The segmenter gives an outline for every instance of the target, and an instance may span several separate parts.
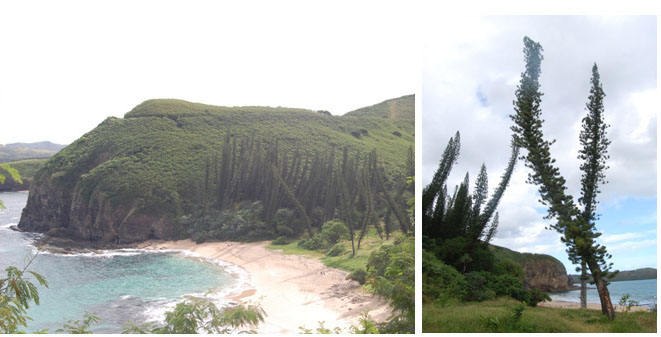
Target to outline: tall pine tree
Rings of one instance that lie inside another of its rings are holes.
[[[609,126],[605,124],[603,115],[604,111],[603,99],[605,95],[601,86],[598,68],[595,62],[592,68],[591,89],[586,106],[587,114],[582,121],[582,129],[579,137],[582,148],[579,152],[578,158],[582,161],[580,168],[583,172],[581,181],[582,185],[581,196],[578,200],[583,207],[583,217],[588,231],[595,231],[595,222],[598,218],[596,207],[598,203],[596,199],[599,192],[599,184],[606,184],[604,172],[608,167],[605,162],[609,158],[607,149],[610,142],[606,137],[606,128]],[[581,259],[581,308],[587,307],[586,292],[587,268],[585,259]]]
[[[614,319],[614,312],[607,287],[608,283],[605,279],[612,264],[607,264],[606,259],[610,257],[604,246],[597,244],[594,240],[601,234],[595,232],[594,226],[584,218],[583,214],[575,204],[571,195],[566,194],[565,179],[561,176],[558,168],[554,166],[555,161],[550,154],[550,146],[553,142],[544,140],[540,105],[542,93],[540,92],[539,78],[540,77],[543,46],[525,36],[524,41],[524,55],[526,66],[517,89],[514,104],[515,113],[510,116],[515,124],[512,128],[517,145],[526,148],[529,152],[521,158],[526,161],[526,166],[533,170],[528,177],[528,182],[539,186],[539,191],[542,203],[549,206],[546,218],[558,220],[550,227],[562,234],[562,242],[566,244],[569,257],[572,262],[577,264],[584,261],[590,271],[599,293],[603,314],[607,315],[610,319]],[[590,213],[594,214],[591,208]]]

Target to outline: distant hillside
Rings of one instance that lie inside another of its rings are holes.
[[[37,150],[58,151],[65,147],[67,145],[56,144],[49,141],[41,141],[43,142],[27,143],[12,143],[4,145],[10,148],[27,148]]]
[[[6,178],[4,184],[0,184],[0,192],[15,191],[28,190],[34,178],[34,176],[47,160],[47,158],[40,159],[31,159],[9,162],[8,163],[12,168],[16,169],[21,177],[22,183],[15,181],[10,174],[0,167],[0,174],[4,174]]]
[[[657,269],[653,268],[641,268],[636,270],[626,271],[621,271],[610,281],[623,281],[636,280],[657,279]],[[580,275],[576,274],[577,275],[571,274],[573,275],[569,275],[570,281],[574,284],[580,284]]]
[[[520,264],[523,268],[526,275],[526,286],[532,288],[538,288],[547,291],[554,292],[570,290],[569,280],[564,266],[561,261],[549,255],[544,254],[524,253],[517,252],[506,248],[493,245],[490,245],[490,249],[493,253],[496,260],[503,259],[509,259]]]
[[[66,146],[49,142],[30,143],[13,143],[5,145],[0,145],[0,163],[8,162],[26,159],[41,158],[49,158]]]
[[[338,181],[351,179],[358,166],[367,167],[368,154],[374,150],[385,180],[384,187],[392,189],[405,183],[414,162],[410,151],[414,144],[414,118],[386,118],[363,116],[334,116],[303,109],[259,107],[222,107],[171,99],[155,99],[142,102],[122,118],[110,117],[48,160],[36,175],[18,227],[26,231],[45,232],[79,240],[129,243],[153,238],[164,239],[190,237],[192,232],[204,237],[218,237],[230,230],[247,236],[264,238],[271,234],[291,232],[300,233],[302,226],[289,219],[304,218],[301,209],[310,215],[303,225],[321,226],[318,219],[329,220],[339,212],[333,195],[339,193]],[[409,113],[413,116],[413,96],[390,100],[394,117]],[[220,210],[237,222],[209,223],[220,218],[218,214],[191,221],[190,215],[210,210]],[[342,207],[359,207],[362,194],[342,194],[348,198],[353,195],[356,202],[345,203]],[[258,228],[247,213],[262,216],[267,225]],[[378,196],[376,214],[383,217],[385,201]],[[230,205],[224,190],[232,188],[228,195],[241,199]],[[349,163],[341,167],[348,173],[343,178],[338,174],[343,160]],[[347,190],[357,188],[357,182],[342,186]],[[299,195],[301,203],[292,202],[291,195]],[[276,223],[276,215],[287,219]]]
[[[368,117],[374,117],[392,119],[415,119],[415,95],[408,95],[398,98],[387,100],[378,104],[362,108],[347,113],[343,116]]]

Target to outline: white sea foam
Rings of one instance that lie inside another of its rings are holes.
[[[201,255],[187,250],[169,249],[162,249],[155,252],[172,253],[178,253],[188,258],[192,258],[216,265],[230,274],[234,280],[234,284],[215,292],[201,292],[185,294],[176,299],[160,299],[150,303],[144,313],[145,313],[148,322],[153,322],[164,323],[165,313],[174,309],[177,304],[186,300],[187,297],[204,298],[213,302],[219,309],[235,303],[235,301],[228,299],[229,296],[239,294],[245,290],[252,288],[249,273],[245,270],[237,265],[213,258],[207,257]],[[145,251],[154,252],[154,250],[147,249]]]
[[[9,230],[10,227],[18,224],[16,223],[7,223],[9,224],[1,225],[0,224],[0,229],[5,229]],[[12,220],[14,220],[13,218]]]

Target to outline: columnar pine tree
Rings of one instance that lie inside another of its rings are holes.
[[[604,111],[603,100],[605,95],[601,85],[597,66],[595,62],[592,69],[591,88],[586,107],[588,114],[582,119],[582,129],[580,133],[580,141],[582,148],[579,152],[578,158],[583,161],[580,168],[583,172],[581,181],[582,185],[581,196],[578,200],[583,207],[583,216],[587,230],[594,231],[595,223],[599,216],[595,212],[598,201],[595,199],[600,191],[598,185],[606,183],[604,173],[607,168],[606,161],[609,157],[607,149],[610,142],[606,137],[606,128],[609,126],[605,124],[603,115]],[[585,259],[581,259],[581,307],[587,307],[586,295],[587,291],[586,279],[587,281],[586,263]]]
[[[434,253],[444,262],[453,266],[463,273],[471,271],[488,269],[490,262],[483,257],[489,254],[486,246],[494,236],[498,225],[496,209],[503,195],[512,175],[519,152],[519,148],[513,143],[511,154],[507,167],[498,186],[491,197],[487,201],[488,183],[485,164],[482,166],[476,182],[473,194],[469,193],[469,176],[466,172],[463,182],[457,187],[452,195],[448,195],[446,181],[452,168],[458,157],[460,145],[460,136],[458,132],[449,142],[444,152],[432,182],[423,189],[423,234],[427,240],[435,241],[434,246],[440,248]]]
[[[527,181],[538,186],[542,204],[549,206],[546,218],[558,220],[550,227],[562,234],[562,242],[566,244],[569,257],[573,263],[579,263],[582,259],[590,270],[601,300],[602,312],[610,318],[615,318],[612,304],[605,279],[612,264],[607,264],[606,259],[610,257],[605,248],[594,241],[601,234],[594,231],[594,226],[584,216],[575,204],[571,195],[566,194],[565,179],[561,176],[558,168],[554,166],[555,161],[550,155],[550,146],[553,142],[546,141],[543,134],[540,103],[542,94],[539,89],[539,77],[541,72],[542,46],[525,36],[524,41],[524,52],[526,67],[516,91],[517,98],[514,102],[515,114],[510,116],[515,124],[512,128],[516,144],[527,149],[529,153],[521,158],[525,160],[526,166],[532,169]]]

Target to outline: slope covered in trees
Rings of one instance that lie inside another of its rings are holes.
[[[379,223],[392,208],[393,218],[397,218],[395,204],[404,210],[408,187],[406,177],[412,174],[413,119],[389,119],[359,116],[332,116],[302,109],[253,107],[220,107],[176,100],[149,100],[137,106],[122,118],[109,118],[50,159],[37,174],[19,225],[20,229],[91,241],[125,243],[154,238],[170,239],[197,235],[199,239],[251,239],[270,238],[280,235],[300,235],[333,218],[342,218],[348,223],[367,225]]]

